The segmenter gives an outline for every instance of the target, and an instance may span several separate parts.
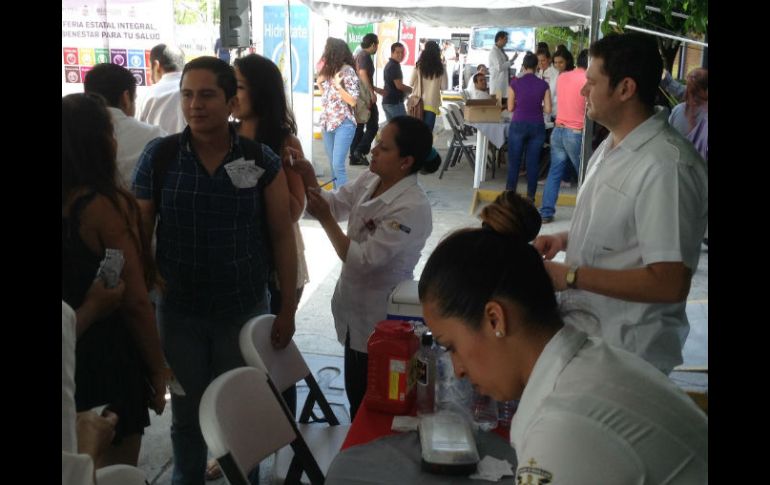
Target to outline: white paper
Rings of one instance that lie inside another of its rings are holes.
[[[477,472],[469,476],[469,478],[474,479],[498,482],[503,476],[509,475],[513,475],[512,464],[505,460],[501,460],[490,456],[486,456],[477,464]]]
[[[254,160],[247,161],[242,158],[240,158],[225,165],[225,168],[234,186],[238,188],[253,188],[265,170],[255,164]]]
[[[394,431],[404,432],[417,430],[419,422],[419,418],[411,416],[395,416],[393,419],[391,429]]]

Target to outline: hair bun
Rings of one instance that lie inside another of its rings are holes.
[[[490,204],[483,208],[480,214],[483,227],[525,243],[531,242],[538,234],[542,223],[542,219],[538,210],[531,201],[517,194],[513,191],[504,191]]]

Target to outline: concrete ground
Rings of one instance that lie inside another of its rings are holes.
[[[300,225],[306,248],[305,256],[309,267],[310,281],[306,287],[296,315],[296,333],[294,339],[314,373],[341,422],[350,422],[344,389],[343,370],[343,347],[337,342],[330,306],[331,297],[341,268],[340,262],[320,225],[314,220],[302,219]],[[419,277],[427,258],[443,236],[455,229],[479,225],[478,216],[469,212],[473,196],[472,182],[474,173],[466,161],[460,161],[456,166],[449,169],[440,181],[437,174],[420,176],[420,181],[427,193],[433,208],[433,230],[415,270],[415,278]],[[708,366],[708,249],[703,246],[698,269],[694,275],[686,311],[692,327],[684,348],[684,361],[687,366]],[[172,453],[169,433],[171,418],[170,404],[162,416],[151,416],[151,424],[146,430],[138,466],[145,472],[150,485],[167,485],[171,484]],[[541,235],[568,230],[574,207],[558,207],[555,222],[542,226]],[[707,376],[677,373],[671,376],[677,383],[685,387],[707,390]],[[315,165],[329,174],[328,164],[321,140],[314,140],[312,151]],[[504,189],[506,165],[497,170],[496,177],[482,183],[481,189],[500,190]],[[437,132],[435,146],[443,158],[446,153],[446,142],[449,136],[446,131]],[[272,457],[263,462],[260,471],[261,483],[266,484],[271,470]],[[348,166],[349,179],[355,179],[366,167]],[[304,401],[303,389],[299,387],[298,406]],[[226,479],[207,482],[214,485],[227,484]],[[575,193],[577,189],[562,189],[562,193]],[[520,180],[519,193],[525,192],[524,183]],[[556,257],[563,260],[564,253]]]

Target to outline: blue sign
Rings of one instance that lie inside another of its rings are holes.
[[[128,50],[128,68],[143,68],[145,63],[145,54],[144,50]]]
[[[309,8],[303,5],[290,6],[290,55],[292,76],[291,87],[292,91],[298,93],[309,93],[310,58],[309,51]],[[281,70],[285,80],[288,76],[289,63],[283,63],[287,50],[284,45],[285,15],[286,8],[282,6],[264,6],[264,33],[263,38],[264,56],[271,59]]]

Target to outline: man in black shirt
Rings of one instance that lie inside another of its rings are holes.
[[[386,65],[384,69],[384,93],[382,104],[386,117],[387,121],[396,116],[406,115],[404,100],[405,95],[411,93],[412,88],[403,84],[403,77],[400,62],[403,61],[405,50],[403,44],[396,42],[391,45],[391,57]]]
[[[378,130],[378,123],[377,94],[384,95],[385,91],[380,88],[374,87],[373,81],[375,69],[371,56],[376,53],[378,46],[378,38],[376,34],[370,33],[364,36],[361,42],[361,49],[355,58],[356,64],[355,68],[361,83],[366,83],[372,94],[371,114],[367,123],[357,124],[356,131],[350,147],[350,165],[369,165],[366,157]]]

